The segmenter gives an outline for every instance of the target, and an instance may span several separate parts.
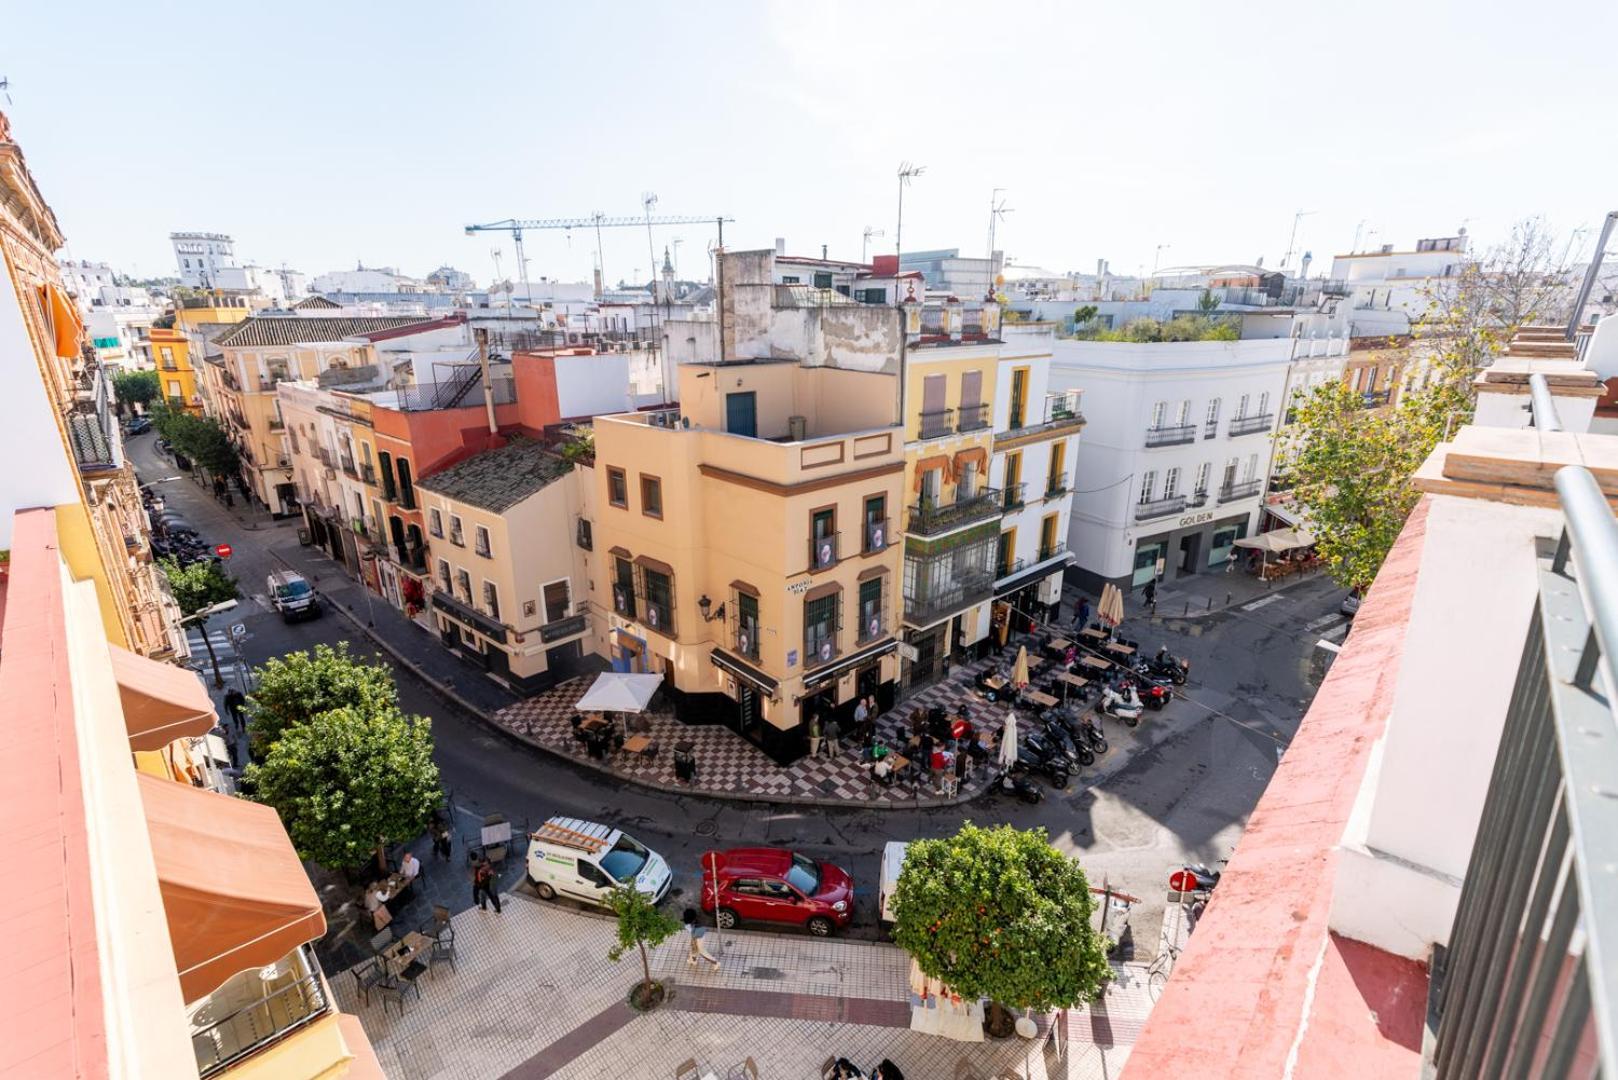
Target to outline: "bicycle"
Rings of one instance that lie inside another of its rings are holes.
[[[1154,1002],[1158,999],[1181,950],[1178,946],[1166,942],[1147,970],[1148,990]]]

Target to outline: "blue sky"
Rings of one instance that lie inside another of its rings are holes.
[[[166,234],[177,228],[230,232],[242,257],[317,273],[363,261],[421,274],[446,261],[488,281],[495,247],[515,271],[508,238],[462,234],[468,221],[639,213],[642,192],[656,192],[658,214],[727,214],[729,247],[765,246],[781,235],[793,252],[858,258],[864,226],[887,232],[872,244],[892,250],[898,163],[925,165],[906,198],[904,246],[985,249],[990,190],[1009,189],[999,244],[1013,260],[1058,269],[1149,269],[1160,243],[1162,264],[1282,259],[1297,209],[1305,209],[1297,243],[1321,259],[1348,249],[1361,220],[1370,241],[1400,246],[1466,225],[1485,244],[1522,217],[1541,214],[1559,232],[1596,224],[1618,199],[1614,57],[1618,4],[1592,2],[1275,4],[765,4],[135,4],[97,0],[73,5],[10,5],[0,46],[0,75],[11,79],[9,114],[35,175],[69,235],[69,253],[149,274],[174,272]],[[594,258],[593,235],[530,233],[530,274],[583,280]],[[648,274],[645,230],[610,233],[603,256],[608,279]],[[709,227],[659,229],[657,251],[678,236],[681,276],[705,278]]]

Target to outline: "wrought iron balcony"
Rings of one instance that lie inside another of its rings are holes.
[[[1149,448],[1187,444],[1197,441],[1195,425],[1185,424],[1150,427],[1145,431],[1145,446]]]
[[[1275,414],[1271,411],[1266,413],[1233,418],[1230,422],[1228,433],[1229,437],[1236,437],[1255,433],[1268,432],[1273,424]]]
[[[990,406],[986,402],[972,405],[963,405],[958,408],[957,431],[964,433],[988,428],[991,423]]]
[[[1176,514],[1185,509],[1187,500],[1183,495],[1138,502],[1133,516],[1136,521],[1148,521]]]
[[[1036,562],[1046,562],[1066,553],[1067,545],[1065,541],[1059,540],[1047,545],[1041,544]]]
[[[952,434],[954,430],[954,409],[946,409],[920,412],[919,421],[919,438],[924,440],[938,438]]]
[[[1222,486],[1218,494],[1218,502],[1226,503],[1258,495],[1262,491],[1263,482],[1260,478]]]
[[[973,571],[962,575],[946,584],[932,588],[917,596],[905,596],[904,601],[905,619],[915,625],[925,625],[979,603],[992,597],[995,577],[992,571]]]
[[[303,968],[309,972],[289,984],[248,1002],[233,1012],[204,1026],[192,1028],[191,1036],[200,1078],[207,1078],[223,1073],[236,1063],[329,1014],[334,1009],[313,958],[303,949],[304,954]]]
[[[1019,509],[1025,505],[1024,495],[1025,489],[1025,482],[1018,483],[1006,486],[1003,490],[1002,504],[1005,511],[1010,511]]]
[[[925,498],[909,507],[907,528],[910,533],[920,536],[931,536],[969,524],[1000,517],[1003,512],[1002,492],[998,489],[986,488],[964,499],[958,498],[953,503],[938,505]]]

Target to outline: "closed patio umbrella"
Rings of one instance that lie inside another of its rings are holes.
[[[1104,587],[1098,606],[1097,615],[1099,620],[1111,626],[1116,627],[1124,620],[1123,596],[1121,590],[1115,585],[1109,584]]]
[[[1029,683],[1029,664],[1026,646],[1020,646],[1014,665],[1012,676],[1012,683],[1019,690],[1025,688]]]
[[[1017,729],[1018,725],[1014,710],[1009,710],[1003,726],[998,754],[999,763],[1003,766],[1008,768],[1016,763],[1018,756]]]

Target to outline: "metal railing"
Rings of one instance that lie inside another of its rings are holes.
[[[1157,447],[1188,444],[1196,441],[1196,430],[1194,425],[1183,424],[1181,425],[1166,425],[1147,428],[1145,434],[1145,447]]]
[[[904,597],[905,619],[916,624],[926,624],[980,602],[992,596],[994,585],[994,572],[973,571],[964,574],[947,584],[930,588],[924,595]]]
[[[358,472],[354,461],[350,457],[344,456],[340,458],[340,466],[342,471],[351,478],[358,479]]]
[[[1348,296],[1352,291],[1351,287],[1345,279],[1325,279],[1321,284],[1322,293],[1327,296]]]
[[[1146,521],[1171,515],[1182,511],[1186,505],[1187,499],[1183,494],[1170,497],[1140,502],[1136,505],[1134,516],[1135,521]]]
[[[312,973],[191,1034],[200,1078],[206,1078],[222,1072],[234,1063],[294,1030],[327,1014],[332,1007],[318,973]]]
[[[475,365],[465,365],[466,370],[443,382],[406,386],[396,391],[399,411],[430,411],[483,405],[480,368]],[[491,394],[495,405],[511,404],[516,401],[515,379],[511,376],[491,376],[490,384]]]
[[[962,433],[985,429],[990,426],[991,421],[990,408],[988,402],[969,405],[964,404],[959,407],[956,427],[958,431]]]
[[[812,571],[824,569],[834,565],[839,561],[840,534],[830,534],[822,537],[811,537],[808,542],[809,567]]]
[[[374,465],[370,463],[364,463],[360,465],[361,478],[367,484],[374,485],[376,481],[376,474]]]
[[[939,505],[926,498],[908,507],[908,531],[919,536],[929,536],[967,524],[999,517],[1004,510],[1001,489],[985,488],[964,499],[958,497],[953,503]]]
[[[871,554],[883,550],[892,543],[890,522],[886,519],[872,521],[868,520],[864,523],[862,554]]]
[[[1618,720],[1612,695],[1618,679],[1618,524],[1594,475],[1580,466],[1565,466],[1554,477],[1566,524],[1554,554],[1540,563],[1538,594],[1448,945],[1434,971],[1437,1036],[1432,1063],[1436,1077],[1519,1076],[1618,1075],[1618,874],[1618,802],[1611,797],[1612,778],[1618,775]],[[1536,423],[1551,431],[1558,425],[1549,402],[1535,402]]]
[[[1262,489],[1263,482],[1260,478],[1222,486],[1218,494],[1218,502],[1223,503],[1238,500],[1259,494]]]
[[[1272,425],[1274,418],[1274,412],[1237,417],[1232,419],[1229,424],[1228,435],[1234,437],[1268,431]]]
[[[1028,564],[1026,557],[1016,557],[1005,560],[997,565],[996,574],[998,580],[1003,580],[1009,578],[1025,569]]]
[[[1019,509],[1025,505],[1025,482],[1019,482],[1014,484],[1006,485],[1002,490],[1002,503],[1004,510],[1009,511]]]
[[[1217,418],[1205,422],[1203,436],[1204,439],[1211,439],[1217,437],[1219,422]]]
[[[946,409],[920,412],[919,421],[919,438],[924,440],[946,436],[954,433],[954,409]]]
[[[1065,541],[1057,540],[1048,545],[1042,544],[1038,550],[1037,562],[1045,562],[1065,553],[1068,549]]]

